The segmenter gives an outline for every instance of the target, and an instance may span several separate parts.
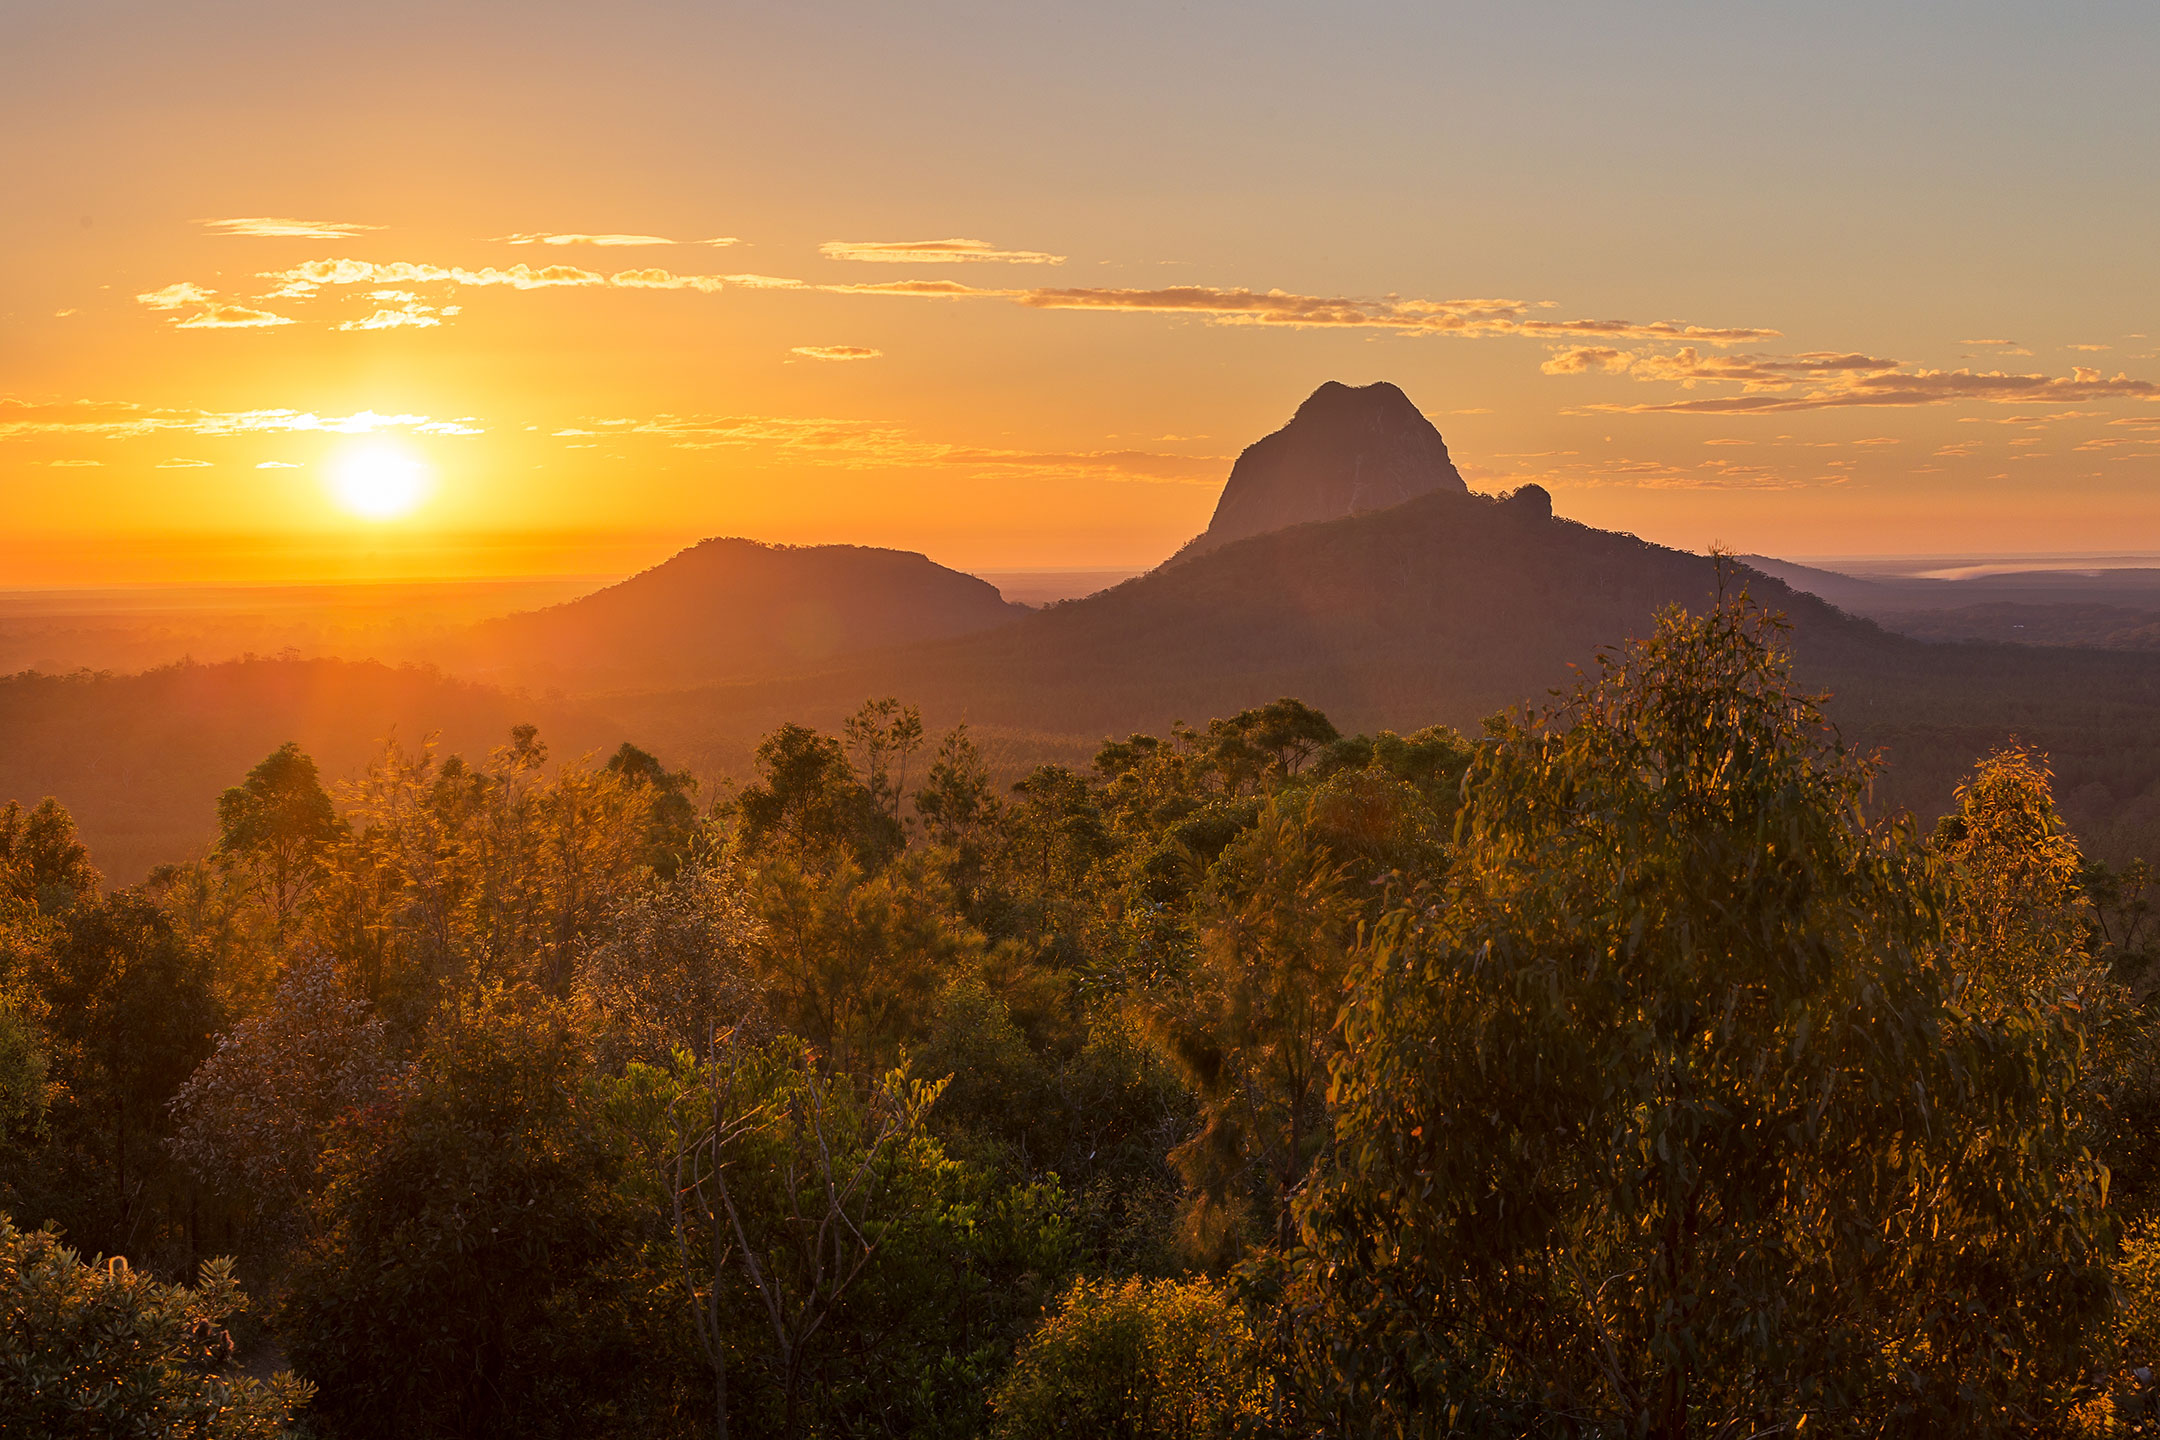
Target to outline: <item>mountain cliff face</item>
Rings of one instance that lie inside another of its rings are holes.
[[[1452,463],[1440,433],[1399,388],[1384,381],[1357,388],[1329,381],[1307,398],[1287,425],[1248,447],[1237,460],[1207,530],[1173,557],[1183,560],[1240,539],[1300,524],[1387,509],[1430,492],[1466,493],[1467,487]]]
[[[703,540],[653,569],[574,601],[485,623],[474,630],[471,668],[491,677],[584,690],[679,684],[784,672],[848,653],[963,635],[1006,623],[1022,613],[986,581],[938,565],[918,553],[848,545],[784,546],[733,538]]]

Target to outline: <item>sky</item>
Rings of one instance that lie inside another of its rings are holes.
[[[0,587],[628,572],[704,535],[899,546],[965,569],[1151,566],[1204,526],[1233,459],[1323,381],[1395,381],[1434,420],[1473,489],[1544,483],[1562,514],[1669,544],[1797,557],[2160,550],[2160,6],[2134,4],[1085,3],[160,4],[0,0]]]

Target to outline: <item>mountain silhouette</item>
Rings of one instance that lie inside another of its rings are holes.
[[[1754,569],[1554,517],[1543,489],[1529,485],[1506,499],[1435,491],[1391,509],[1256,535],[974,636],[838,660],[815,673],[637,697],[636,733],[711,772],[743,773],[756,739],[787,720],[832,729],[867,696],[894,695],[919,704],[933,730],[964,721],[1008,774],[1047,759],[1084,767],[1104,738],[1204,721],[1292,695],[1322,709],[1345,733],[1449,724],[1475,735],[1484,718],[1517,703],[1547,704],[1607,648],[1650,634],[1659,610],[1677,604],[1697,613],[1734,590],[1785,616],[1799,684],[1829,694],[1826,711],[1850,745],[1889,760],[1874,791],[1879,804],[1938,814],[1977,757],[2016,737],[2052,755],[2066,813],[2099,855],[2149,854],[2160,840],[2160,750],[2149,721],[2160,701],[2160,656],[2030,646],[1928,643],[1894,634]]]
[[[1184,559],[1248,537],[1291,526],[1387,509],[1430,492],[1466,493],[1467,487],[1451,461],[1441,434],[1397,386],[1383,381],[1356,388],[1329,380],[1303,402],[1287,425],[1249,446],[1236,461],[1206,531],[1182,548],[1175,559]]]
[[[462,667],[485,677],[584,690],[679,684],[796,669],[851,652],[959,635],[1005,624],[1023,612],[984,580],[936,564],[919,553],[849,545],[785,546],[734,538],[712,538],[686,549],[662,564],[580,599],[484,623],[472,632],[472,654]]]

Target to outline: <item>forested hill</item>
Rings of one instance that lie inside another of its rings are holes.
[[[1346,729],[1411,728],[1438,722],[1474,729],[1484,715],[1543,694],[1603,647],[1643,633],[1656,609],[1671,602],[1699,608],[1717,593],[1717,571],[1711,560],[1554,517],[1545,491],[1528,486],[1509,499],[1433,492],[1383,512],[1300,525],[1245,539],[978,636],[891,652],[769,684],[709,687],[655,702],[677,723],[735,724],[734,716],[825,715],[869,693],[898,693],[980,725],[1096,737],[1223,715],[1288,694],[1320,707]],[[1793,615],[1807,656],[1844,661],[1919,648],[1772,580],[1735,567],[1732,575],[1766,605]]]
[[[940,565],[917,553],[849,545],[787,546],[716,537],[685,550],[657,567],[577,600],[484,623],[472,633],[472,652],[460,669],[489,678],[581,690],[681,684],[798,669],[847,653],[969,633],[1004,624],[1021,612],[987,582]]]
[[[366,662],[254,659],[209,665],[181,664],[130,676],[24,674],[0,679],[0,802],[56,796],[71,810],[109,882],[132,884],[156,865],[188,858],[214,835],[217,796],[281,743],[297,740],[332,781],[358,775],[392,734],[415,751],[435,732],[445,750],[477,759],[508,740],[512,725],[534,721],[558,756],[614,747],[623,737],[611,727],[571,707],[536,703],[428,670]]]
[[[756,737],[789,719],[831,727],[866,696],[892,694],[922,705],[933,724],[967,721],[1006,758],[1085,756],[1102,738],[1227,715],[1288,694],[1322,709],[1345,731],[1449,724],[1473,733],[1485,716],[1522,701],[1539,701],[1604,648],[1644,634],[1661,606],[1706,607],[1721,584],[1715,561],[1552,516],[1547,494],[1533,485],[1507,499],[1433,492],[1389,510],[1259,534],[974,637],[882,653],[789,679],[641,696],[633,710],[642,732],[707,768],[741,768]],[[1832,693],[1831,713],[1856,746],[1885,749],[1892,764],[1877,795],[1927,814],[1939,811],[1974,757],[2014,736],[2050,750],[2060,770],[2066,811],[2107,852],[2160,849],[2160,659],[2008,646],[1932,645],[1894,635],[1746,566],[1728,565],[1727,582],[1788,617],[1801,682]]]

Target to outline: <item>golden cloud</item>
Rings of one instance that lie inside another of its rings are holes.
[[[281,271],[261,272],[261,278],[283,282],[287,288],[276,294],[307,294],[322,286],[426,284],[444,282],[473,287],[504,286],[521,290],[605,285],[606,276],[569,265],[489,267],[474,269],[409,262],[371,262],[346,259],[313,260]]]
[[[266,311],[238,305],[221,303],[209,305],[195,315],[175,321],[178,329],[243,329],[281,326],[294,323],[290,318]]]
[[[346,239],[366,231],[379,230],[381,226],[342,222],[322,222],[270,217],[246,217],[196,222],[218,234],[265,238]]]
[[[961,237],[939,240],[891,242],[829,241],[820,246],[820,252],[826,259],[878,263],[931,263],[940,264],[980,262],[1050,265],[1062,265],[1068,257],[1042,252],[998,249],[987,242]]]
[[[810,359],[824,361],[855,361],[881,358],[883,352],[877,349],[854,345],[812,346],[791,347],[790,354]]]
[[[138,294],[135,298],[139,303],[156,310],[171,310],[208,302],[217,292],[189,282],[178,282],[154,291]]]

